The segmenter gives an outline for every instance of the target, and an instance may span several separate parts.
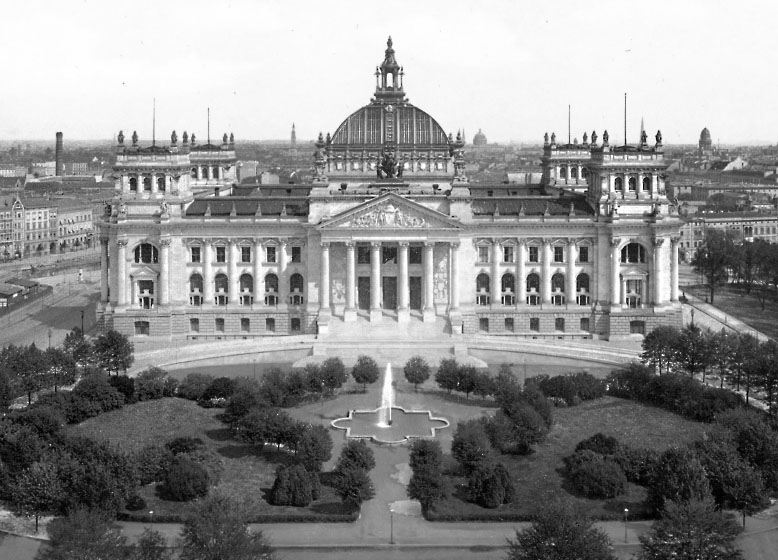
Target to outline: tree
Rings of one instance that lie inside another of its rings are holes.
[[[677,358],[681,366],[692,377],[699,372],[703,372],[703,382],[706,369],[711,362],[711,356],[710,347],[707,334],[694,324],[690,324],[680,332],[680,336],[677,340],[676,349]]]
[[[375,466],[375,458],[372,450],[365,441],[366,440],[349,440],[343,447],[336,466],[336,471],[341,471],[350,468],[356,468],[368,471],[372,470]]]
[[[63,343],[63,350],[72,357],[75,362],[83,365],[92,355],[93,351],[92,345],[88,341],[79,327],[74,327],[66,336]]]
[[[336,471],[333,484],[336,492],[345,504],[352,507],[357,508],[365,501],[373,498],[376,493],[368,472],[362,469],[349,466],[342,470]]]
[[[441,360],[435,375],[435,380],[438,385],[449,393],[456,389],[459,379],[459,366],[455,358],[445,358]]]
[[[213,381],[214,377],[207,374],[194,372],[187,375],[178,386],[178,396],[185,399],[196,401],[200,400],[201,396]]]
[[[415,392],[418,392],[418,385],[426,382],[430,375],[430,368],[427,362],[420,356],[412,356],[404,366],[404,372],[406,380],[414,385]]]
[[[723,388],[724,379],[729,369],[733,364],[737,341],[737,336],[730,333],[723,327],[721,331],[713,335],[710,346],[711,358],[711,363],[716,365],[720,379],[720,388]]]
[[[509,473],[502,463],[489,461],[483,461],[477,465],[468,478],[468,492],[470,500],[486,508],[495,508],[501,505],[512,501],[515,493],[514,487]]]
[[[210,481],[208,473],[204,467],[197,463],[185,457],[176,457],[171,463],[165,475],[164,491],[168,499],[176,501],[188,501],[207,495],[210,485]]]
[[[335,389],[340,388],[347,379],[345,367],[342,361],[337,357],[333,357],[325,360],[320,367],[320,373],[323,386],[331,395]]]
[[[47,373],[47,364],[43,354],[34,343],[29,346],[22,349],[17,358],[18,361],[15,366],[15,370],[21,383],[23,389],[27,395],[28,399],[28,405],[31,405],[31,396],[33,392],[38,392],[47,385],[46,373]]]
[[[261,531],[251,531],[248,526],[248,512],[245,505],[224,495],[216,494],[205,499],[197,505],[191,515],[187,517],[181,532],[182,541],[181,560],[253,560],[274,558],[272,549]]]
[[[114,524],[106,514],[97,510],[91,510],[83,508],[77,508],[69,513],[67,517],[54,519],[48,526],[49,543],[37,556],[38,560],[71,560],[75,558],[82,560],[101,560],[125,558],[127,551],[125,547],[126,538],[121,533],[120,528]]]
[[[301,465],[286,466],[282,465],[276,470],[276,478],[269,494],[269,500],[273,505],[303,507],[308,506],[314,498],[313,491],[312,477],[318,477],[318,473],[310,473]]]
[[[484,429],[483,423],[478,420],[469,420],[471,421],[459,422],[457,425],[451,446],[451,454],[461,466],[467,475],[481,462],[492,456],[492,447],[489,439]]]
[[[47,385],[53,385],[55,394],[60,386],[72,384],[76,378],[76,365],[75,361],[69,354],[58,348],[48,348],[44,353],[44,358],[47,370]]]
[[[740,334],[737,338],[734,348],[732,363],[735,370],[735,378],[736,388],[739,392],[741,387],[741,382],[745,382],[746,390],[746,402],[748,405],[750,389],[750,374],[748,368],[749,363],[757,352],[759,344],[758,340],[753,335],[747,334]]]
[[[461,365],[458,370],[457,375],[457,383],[456,390],[466,393],[466,400],[469,400],[469,394],[477,387],[479,374],[475,367],[471,365]]]
[[[643,362],[650,365],[656,369],[660,375],[669,372],[671,366],[675,361],[677,342],[680,336],[678,329],[672,326],[659,326],[651,331],[644,339],[642,344],[643,352],[641,357]]]
[[[134,345],[129,341],[128,337],[114,330],[110,330],[97,338],[94,344],[94,352],[100,365],[109,373],[112,371],[118,374],[119,370],[126,371],[132,364],[134,360]]]
[[[768,407],[768,414],[773,416],[775,412],[775,407],[778,396],[778,344],[772,340],[760,344],[758,354],[754,356],[749,364],[750,376],[755,386],[764,392],[764,401]]]
[[[165,538],[160,532],[146,528],[139,538],[131,554],[131,560],[172,560],[172,553],[167,548],[167,543]]]
[[[738,560],[742,558],[740,552],[735,549],[734,540],[739,531],[739,527],[730,514],[716,510],[713,499],[709,495],[679,502],[669,501],[663,509],[661,519],[654,523],[649,534],[640,536],[642,550],[638,556],[639,560]]]
[[[73,395],[95,404],[99,412],[104,412],[120,408],[124,405],[124,396],[120,393],[109,383],[108,378],[105,373],[98,372],[85,377],[77,384],[73,390]]]
[[[662,454],[654,470],[653,477],[648,489],[647,503],[653,507],[656,512],[661,512],[666,501],[682,502],[710,494],[710,487],[704,467],[693,451],[687,448],[681,448],[671,447]]]
[[[352,370],[352,375],[355,381],[363,385],[363,392],[366,392],[366,385],[376,382],[379,376],[379,371],[378,366],[374,359],[366,355],[360,355],[357,359],[356,363]]]
[[[318,425],[313,425],[308,427],[302,436],[297,454],[298,458],[305,468],[311,472],[321,472],[322,464],[330,459],[333,445],[332,439],[329,432],[324,426]]]
[[[47,461],[33,463],[31,467],[23,472],[16,479],[11,488],[11,500],[17,513],[26,516],[34,516],[36,532],[37,534],[40,515],[44,513],[54,513],[59,511],[64,494],[57,467],[54,463]]]
[[[582,512],[577,512],[571,504],[555,503],[543,508],[535,515],[531,526],[523,531],[517,531],[515,540],[508,539],[509,548],[506,560],[567,560],[573,558],[577,560],[615,560],[610,539],[603,531],[593,526],[593,522]]]
[[[445,493],[445,487],[441,472],[443,454],[439,442],[434,440],[418,439],[411,444],[409,464],[412,470],[412,475],[407,488],[407,493],[410,498],[418,500],[425,511],[429,509],[434,502],[444,497]]]
[[[733,235],[728,231],[723,231],[716,229],[708,229],[702,242],[698,248],[692,261],[695,271],[703,275],[707,281],[710,294],[710,303],[714,304],[715,289],[727,281],[729,267],[733,265],[733,259],[736,252]]]

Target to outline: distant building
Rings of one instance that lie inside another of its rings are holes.
[[[28,169],[26,166],[22,166],[14,164],[0,164],[0,177],[23,178],[27,175]]]
[[[92,245],[93,225],[93,209],[91,203],[74,199],[58,199],[51,202],[57,207],[57,247],[59,251],[70,251],[87,248]]]
[[[53,176],[56,174],[56,161],[49,161],[47,162],[35,162],[31,164],[30,169],[30,173],[36,177]]]
[[[487,139],[485,135],[482,131],[483,130],[479,129],[478,133],[476,133],[473,139],[473,146],[479,147],[481,146],[485,146],[487,143]]]
[[[698,213],[688,218],[681,230],[680,245],[685,254],[685,259],[690,262],[696,253],[697,248],[702,244],[707,231],[712,229],[731,232],[738,241],[752,241],[759,239],[772,243],[778,242],[778,213],[748,212],[723,212],[721,213]]]
[[[713,148],[711,136],[710,132],[708,128],[704,128],[701,132],[700,137],[698,144],[698,154],[701,156],[711,156],[713,153]]]

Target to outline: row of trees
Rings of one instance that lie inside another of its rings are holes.
[[[778,397],[778,344],[771,339],[761,343],[753,335],[732,333],[725,330],[714,332],[701,329],[693,324],[681,329],[670,326],[659,326],[646,336],[643,342],[642,360],[661,375],[673,372],[684,372],[691,376],[701,375],[704,384],[707,373],[714,371],[718,374],[720,387],[724,386],[725,380],[739,391],[742,387],[745,391],[747,404],[754,389],[762,391],[770,414],[774,415]]]

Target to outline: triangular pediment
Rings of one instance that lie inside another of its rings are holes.
[[[462,226],[458,221],[448,216],[393,193],[389,193],[341,213],[319,224],[318,229],[323,230],[342,229],[458,229]]]
[[[137,278],[154,278],[158,275],[157,271],[147,266],[143,265],[138,267],[134,267],[131,271],[131,276]]]

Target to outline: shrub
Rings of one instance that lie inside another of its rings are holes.
[[[254,408],[265,405],[270,405],[260,394],[260,389],[256,387],[252,390],[244,390],[235,392],[228,400],[223,416],[223,421],[230,426],[234,428],[236,424]]]
[[[291,466],[280,466],[276,472],[276,478],[269,495],[269,502],[274,505],[304,507],[309,505],[314,498],[313,483],[312,479],[315,478],[318,482],[318,475],[315,473],[310,473],[301,465],[295,465]]]
[[[7,418],[12,422],[16,424],[31,427],[39,438],[46,440],[54,438],[62,429],[66,422],[66,418],[60,409],[50,406],[36,406],[20,411],[15,411]]]
[[[233,379],[226,377],[221,377],[213,380],[209,386],[204,391],[199,400],[199,404],[207,404],[216,401],[229,398],[234,393],[235,383]]]
[[[93,417],[100,415],[103,411],[100,403],[80,396],[71,392],[71,396],[66,414],[67,422],[71,424],[76,424]]]
[[[468,481],[468,493],[471,500],[486,508],[495,508],[502,504],[512,502],[515,493],[513,484],[509,473],[502,463],[493,463],[489,461],[485,461],[478,464],[470,475]]]
[[[198,401],[206,390],[214,380],[214,377],[210,375],[201,373],[190,373],[182,380],[177,389],[177,395],[182,398],[189,400]]]
[[[612,498],[625,492],[627,484],[626,476],[617,463],[610,459],[588,450],[576,452],[572,457],[566,459],[567,466],[566,475],[576,489],[588,498]]]
[[[588,450],[601,455],[616,455],[622,446],[615,437],[605,435],[601,433],[598,433],[590,437],[580,441],[576,446],[575,451]]]
[[[492,448],[482,422],[477,419],[458,423],[453,438],[451,449],[451,453],[460,465],[464,472],[468,474],[481,462],[492,456]]]
[[[123,395],[125,404],[129,404],[137,402],[137,398],[135,392],[135,380],[126,375],[116,375],[110,377],[109,380],[110,385]]]
[[[347,379],[346,369],[342,361],[337,357],[333,357],[325,360],[321,365],[319,369],[319,373],[323,382],[325,388],[329,393],[333,393],[335,389],[340,388]]]
[[[134,458],[134,462],[138,471],[140,485],[146,485],[163,480],[165,473],[168,469],[173,459],[173,453],[166,447],[159,445],[153,444],[144,447],[135,453]]]
[[[375,466],[375,458],[372,450],[364,440],[349,440],[343,447],[337,463],[336,470],[340,471],[349,468],[356,468],[368,471],[372,470]]]
[[[620,466],[628,481],[639,485],[646,486],[652,481],[659,457],[659,453],[655,450],[644,448],[636,448],[624,445],[613,455],[613,460]]]
[[[96,373],[83,378],[72,391],[75,396],[93,403],[99,408],[101,412],[104,412],[123,407],[124,401],[124,397],[109,383],[107,375],[100,373]]]
[[[666,500],[671,500],[675,502],[687,501],[694,498],[710,495],[710,487],[705,470],[699,459],[691,449],[685,448],[670,448],[661,454],[657,462],[652,479],[648,487],[647,503],[658,513],[663,509]]]
[[[220,482],[222,474],[224,470],[224,466],[219,456],[211,450],[203,447],[188,452],[177,455],[180,458],[185,458],[203,467],[207,472],[209,481],[211,485],[216,485]]]
[[[299,461],[311,472],[321,472],[322,464],[331,458],[333,443],[330,433],[324,426],[318,425],[313,425],[308,427],[302,435],[297,454]]]
[[[200,465],[186,458],[180,457],[176,457],[172,462],[165,475],[164,494],[168,499],[176,501],[188,501],[205,496],[208,492],[210,481],[206,470]]]
[[[204,447],[204,442],[199,437],[178,437],[166,443],[165,446],[173,455],[192,452]]]
[[[132,495],[127,501],[125,508],[129,511],[135,511],[144,510],[147,506],[146,501],[141,497],[137,495]]]
[[[499,410],[494,417],[482,420],[483,424],[491,445],[502,453],[521,455],[531,453],[533,445],[543,440],[549,431],[539,413],[527,403],[517,403],[511,410],[512,416],[508,416],[504,411]]]

